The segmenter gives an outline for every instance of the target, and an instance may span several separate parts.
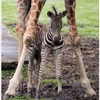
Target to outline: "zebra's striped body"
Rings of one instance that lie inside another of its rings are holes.
[[[38,93],[40,89],[41,82],[45,73],[46,62],[48,55],[51,51],[54,51],[54,56],[56,68],[56,76],[58,80],[58,92],[62,90],[61,83],[61,68],[63,55],[62,50],[62,48],[64,44],[63,40],[60,33],[62,26],[62,16],[63,18],[66,14],[66,11],[63,12],[58,14],[55,8],[56,7],[53,7],[54,13],[53,13],[49,11],[48,14],[48,15],[51,19],[51,20],[48,26],[41,25],[37,25],[36,29],[37,31],[35,40],[33,42],[29,48],[29,53],[28,51],[29,56],[29,60],[28,75],[28,80],[29,78],[28,85],[28,93],[30,94],[33,87],[34,84],[34,86],[37,90],[36,92],[36,96],[38,96]]]

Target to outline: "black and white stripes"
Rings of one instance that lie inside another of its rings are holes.
[[[64,44],[62,37],[60,37],[58,41],[57,42],[57,43],[54,42],[52,38],[53,36],[53,32],[52,34],[51,29],[49,29],[49,30],[46,34],[46,35],[44,39],[44,43],[45,45],[53,50],[56,50],[62,48]]]
[[[41,82],[45,73],[46,68],[46,64],[47,58],[51,50],[52,51],[54,52],[54,57],[56,68],[56,76],[58,80],[58,92],[62,90],[61,83],[61,71],[62,61],[63,57],[62,48],[64,45],[64,43],[61,35],[62,21],[62,17],[63,17],[67,14],[62,12],[67,12],[65,11],[58,13],[56,9],[55,8],[54,6],[53,8],[53,12],[49,11],[47,13],[48,17],[50,17],[50,21],[48,26],[41,25],[37,25],[36,30],[37,31],[35,39],[29,48],[29,65],[28,72],[29,70],[28,74],[30,74],[28,78],[29,79],[28,82],[28,93],[30,93],[33,87],[31,86],[34,85],[35,85],[37,90],[36,91],[36,96],[38,96],[41,85]],[[32,78],[32,77],[38,77],[33,79]],[[36,74],[31,74],[34,73]]]

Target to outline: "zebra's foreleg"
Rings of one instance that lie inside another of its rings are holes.
[[[54,54],[56,67],[56,77],[58,81],[58,95],[61,91],[62,93],[62,84],[61,80],[62,74],[61,76],[62,71],[61,67],[62,65],[63,53],[62,54],[61,49],[57,50]]]
[[[36,91],[36,98],[39,98],[39,94],[41,86],[41,83],[43,79],[45,73],[46,67],[46,63],[47,57],[49,53],[50,50],[48,50],[50,49],[45,46],[43,46],[41,52],[41,61],[39,74],[38,83]]]

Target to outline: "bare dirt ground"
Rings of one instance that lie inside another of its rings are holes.
[[[79,78],[79,74],[77,65],[76,60],[76,58],[74,54],[74,50],[73,50],[71,45],[66,46],[64,52],[64,66],[62,66],[62,79],[64,83],[63,88],[63,94],[59,96],[58,94],[57,96],[57,86],[51,83],[47,83],[43,84],[41,92],[41,98],[47,98],[46,100],[99,100],[99,40],[97,39],[86,38],[82,38],[81,48],[82,52],[83,58],[84,63],[87,75],[90,80],[90,82],[93,88],[96,92],[97,94],[91,98],[84,98],[85,92],[83,88],[81,86]],[[52,69],[53,70],[49,71],[45,78],[46,79],[55,79],[55,68],[53,64],[52,65],[52,57],[49,57],[49,61],[51,61],[49,64]],[[7,77],[2,79],[2,93],[3,95],[6,90],[8,85],[8,81],[10,77],[8,75]],[[23,90],[23,94],[21,95],[25,96],[27,93],[27,89],[26,82],[25,80]],[[65,35],[64,37],[66,37]],[[64,96],[64,99],[63,98]],[[52,99],[49,99],[50,98]]]

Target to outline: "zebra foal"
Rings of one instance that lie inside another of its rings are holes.
[[[58,94],[61,90],[62,91],[61,74],[61,65],[63,56],[62,49],[62,48],[64,44],[63,40],[61,36],[62,20],[62,18],[66,15],[67,11],[65,11],[58,13],[55,7],[54,6],[52,7],[53,11],[52,12],[50,11],[47,12],[47,14],[50,19],[49,25],[47,26],[40,25],[38,24],[36,28],[37,32],[36,37],[34,41],[29,48],[28,54],[29,56],[28,74],[28,85],[27,90],[28,88],[28,93],[30,96],[33,88],[33,84],[36,89],[36,97],[40,96],[39,95],[40,88],[41,86],[41,82],[45,73],[46,67],[46,62],[48,55],[51,52],[49,51],[53,51],[54,52],[54,56],[56,68],[56,77],[58,81]]]

